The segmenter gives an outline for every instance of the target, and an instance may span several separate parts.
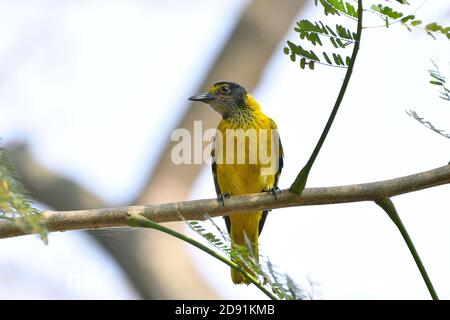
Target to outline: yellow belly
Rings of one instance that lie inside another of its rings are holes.
[[[275,127],[271,120],[261,113],[254,122],[248,123],[243,127],[234,123],[222,120],[218,127],[219,133],[216,137],[216,144],[214,148],[216,179],[221,194],[229,194],[233,196],[245,194],[257,193],[269,190],[274,187],[277,166],[279,158],[278,155],[278,148],[274,149],[277,152],[272,152],[272,144],[271,129]],[[253,254],[258,260],[258,248],[259,226],[263,212],[261,211],[255,211],[251,212],[242,212],[235,214],[229,216],[230,228],[230,236],[235,245],[246,246],[245,236],[252,243],[253,249]],[[227,129],[250,129],[256,130],[256,134],[253,140],[249,138],[243,147],[237,142],[227,143]],[[231,276],[234,283],[242,283],[246,281],[240,273],[231,269]],[[266,130],[266,138],[261,138],[259,130]],[[253,153],[256,152],[256,157],[252,158]],[[245,159],[245,161],[239,161],[239,159]],[[269,162],[265,161],[270,158]]]
[[[267,187],[266,179],[262,178],[260,174],[260,168],[256,165],[238,165],[224,164],[222,165],[217,165],[217,180],[222,193],[228,193],[231,195],[237,195],[260,192]],[[262,215],[262,211],[257,211],[253,212],[242,212],[229,216],[230,226],[230,236],[234,244],[245,247],[247,243],[245,237],[245,235],[252,244],[253,250],[253,254],[258,260],[258,248],[259,226]],[[246,283],[246,279],[242,275],[231,268],[231,276],[232,280],[235,284]],[[244,257],[249,254],[243,254]]]
[[[238,195],[256,193],[269,190],[274,184],[274,175],[261,175],[261,166],[257,165],[235,164],[217,164],[217,180],[222,193],[228,193],[231,195]]]

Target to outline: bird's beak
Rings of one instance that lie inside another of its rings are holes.
[[[201,93],[203,94],[196,95],[189,98],[189,100],[194,101],[199,101],[204,102],[206,103],[215,99],[215,98],[214,94],[208,93]]]

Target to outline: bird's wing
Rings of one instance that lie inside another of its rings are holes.
[[[211,166],[216,193],[217,196],[219,197],[222,193],[219,186],[217,178],[217,166],[215,158],[215,140],[214,138],[212,150],[211,152],[212,162]],[[229,234],[231,231],[231,224],[229,216],[224,216],[226,227]]]
[[[275,175],[274,187],[278,187],[278,183],[279,177],[283,168],[284,162],[283,163],[284,154],[282,146],[281,140],[280,138],[278,142],[279,144],[278,165],[278,167],[277,171]],[[259,234],[261,234],[262,230],[268,214],[271,210],[264,210],[260,221],[259,224]],[[271,119],[270,118],[270,123],[271,129],[277,129],[277,126],[275,122]]]
[[[215,187],[216,192],[217,196],[221,195],[220,187],[219,186],[217,179],[217,167],[215,157],[215,150],[214,145],[211,152],[212,162],[211,166],[212,170]]]
[[[283,163],[284,154],[282,144],[278,134],[277,135],[279,145],[278,156],[278,167],[275,177],[274,187],[278,187],[278,183],[279,177],[283,168],[284,162]],[[271,119],[270,120],[270,125],[272,130],[278,130],[276,123]]]

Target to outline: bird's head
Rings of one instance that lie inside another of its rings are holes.
[[[194,101],[200,101],[209,104],[213,109],[221,114],[225,119],[235,114],[256,109],[256,105],[248,102],[253,102],[254,100],[241,85],[233,82],[225,81],[219,81],[214,84],[206,93],[204,93],[190,97],[189,100]]]

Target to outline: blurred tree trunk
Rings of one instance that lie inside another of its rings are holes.
[[[113,231],[106,241],[94,231],[90,232],[119,262],[142,297],[149,299],[213,299],[218,297],[205,282],[195,267],[186,246],[177,240],[153,231],[145,230],[135,230],[136,237],[120,238],[120,231]],[[276,49],[281,53],[280,42],[306,1],[302,0],[254,0],[245,9],[231,35],[200,87],[194,94],[205,90],[216,80],[230,80],[243,84],[248,90],[252,90],[257,86],[265,66]],[[94,196],[69,180],[58,176],[44,168],[39,166],[19,148],[12,152],[12,160],[16,165],[25,185],[35,199],[47,204],[57,210],[61,210],[102,207],[107,206],[102,200]],[[202,165],[175,166],[170,157],[172,144],[168,143],[158,162],[148,174],[147,182],[141,193],[133,203],[144,204],[186,200],[194,183],[202,169]],[[218,115],[206,106],[194,106],[190,104],[177,128],[186,128],[192,132],[194,120],[201,120],[204,129],[216,127],[219,120]],[[171,227],[182,230],[183,224],[171,223]],[[117,240],[112,241],[114,234],[118,235]],[[204,50],[208,50],[209,45],[205,44]]]
[[[7,149],[8,156],[16,168],[20,176],[20,179],[34,199],[56,210],[74,210],[82,208],[91,209],[108,207],[107,203],[68,178],[61,176],[37,163],[32,157],[25,144],[9,145]],[[86,231],[97,240],[115,259],[122,267],[130,282],[141,296],[146,298],[157,297],[157,294],[149,296],[150,288],[145,286],[148,284],[140,282],[141,277],[134,261],[123,254],[124,250],[130,250],[129,242],[119,239],[112,241],[110,235],[106,238],[102,237],[101,230]]]

